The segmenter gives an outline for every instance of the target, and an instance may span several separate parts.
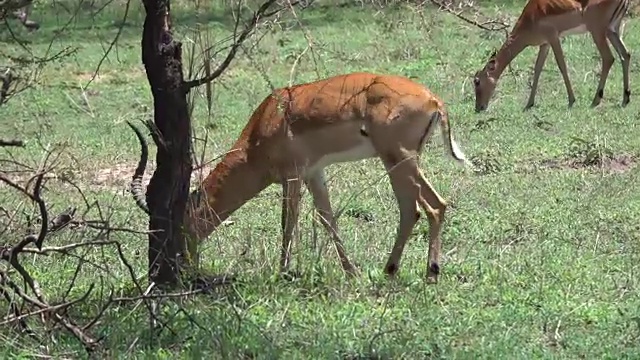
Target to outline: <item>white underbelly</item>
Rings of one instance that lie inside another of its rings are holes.
[[[578,26],[564,31],[560,33],[560,36],[563,37],[569,35],[573,35],[582,34],[587,32],[587,28],[586,25],[583,24]]]
[[[358,161],[376,156],[375,150],[372,144],[369,140],[364,140],[357,146],[345,151],[330,153],[323,156],[310,166],[307,173],[312,174],[324,168],[329,165],[337,163]]]

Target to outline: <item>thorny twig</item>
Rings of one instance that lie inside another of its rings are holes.
[[[54,253],[67,256],[78,257],[73,252],[81,248],[115,246],[121,261],[129,270],[133,282],[142,294],[142,287],[137,281],[133,268],[128,262],[118,242],[108,239],[108,234],[114,231],[127,231],[128,229],[113,228],[104,220],[75,220],[76,208],[71,205],[50,220],[48,209],[41,195],[47,173],[51,170],[46,165],[52,157],[48,150],[44,162],[36,171],[35,181],[29,180],[24,187],[0,173],[0,181],[37,204],[41,224],[38,233],[29,233],[15,245],[0,245],[0,262],[8,263],[8,267],[0,268],[0,300],[8,301],[10,313],[0,320],[0,326],[4,324],[18,324],[23,331],[38,339],[26,322],[27,318],[39,315],[44,323],[47,319],[61,325],[82,343],[87,351],[94,351],[100,341],[86,333],[114,302],[112,293],[97,315],[87,324],[83,326],[77,324],[65,313],[68,308],[88,299],[94,288],[94,284],[79,298],[59,304],[49,304],[38,282],[20,262],[20,254],[47,255]],[[96,230],[100,233],[94,240],[60,246],[41,246],[48,235],[68,229],[74,229],[82,226]],[[74,286],[83,264],[89,262],[81,257],[67,290],[67,295]],[[25,284],[24,288],[9,276],[11,271],[17,273]],[[17,301],[21,301],[29,305],[32,309],[24,312],[17,306]],[[157,319],[166,329],[170,327]],[[15,166],[22,166],[18,162],[12,161]],[[149,307],[147,298],[142,300]],[[8,214],[7,210],[3,208],[2,211]],[[15,217],[9,216],[13,221]],[[33,247],[28,246],[35,243]]]
[[[267,0],[261,5],[259,9],[255,11],[252,17],[239,34],[237,32],[240,26],[240,15],[237,16],[234,28],[234,40],[226,57],[218,66],[215,71],[201,78],[184,82],[184,88],[187,92],[192,88],[211,82],[220,76],[227,69],[231,62],[235,57],[237,51],[243,43],[255,29],[259,21],[263,18],[272,16],[286,9],[285,6],[269,12],[267,12],[271,6],[275,4],[277,0]],[[292,5],[298,4],[301,2],[297,1],[290,4]]]
[[[183,293],[171,294],[149,294],[153,286],[144,290],[137,277],[133,266],[129,263],[119,242],[108,237],[112,232],[149,233],[130,229],[112,227],[105,219],[97,203],[89,203],[82,193],[86,206],[85,215],[94,204],[98,209],[101,220],[84,220],[75,220],[76,208],[71,206],[49,221],[49,209],[41,196],[50,171],[42,165],[34,170],[35,175],[24,186],[15,180],[0,174],[0,182],[23,195],[36,204],[39,212],[40,227],[39,231],[27,234],[14,245],[0,244],[0,301],[7,301],[9,313],[0,318],[0,325],[17,324],[22,331],[30,334],[37,339],[36,333],[29,328],[27,319],[40,317],[44,322],[48,320],[60,325],[82,343],[87,351],[94,351],[101,340],[88,332],[113,304],[131,302],[145,305],[154,321],[177,336],[177,331],[172,330],[168,324],[156,315],[152,305],[153,300],[165,298],[175,298],[205,292],[207,288],[202,288]],[[55,304],[40,287],[34,272],[30,273],[29,267],[22,266],[23,256],[29,255],[34,257],[53,254],[76,257],[80,260],[67,290],[67,295],[75,285],[82,264],[91,263],[81,255],[81,249],[99,249],[114,245],[120,261],[127,269],[135,287],[140,296],[116,297],[112,288],[96,315],[85,325],[78,325],[68,313],[69,308],[94,297],[96,284],[92,284],[81,296],[69,301],[65,293],[60,304]],[[35,75],[25,76],[25,69],[29,66],[35,67],[37,72],[45,62],[56,60],[73,52],[66,49],[50,58],[36,58],[25,43],[17,41],[32,58],[4,58],[15,63],[10,68],[5,66],[0,69],[0,105],[12,95],[29,85],[35,79]],[[274,1],[270,0],[257,11],[247,28],[237,37],[227,58],[217,69],[218,74],[212,73],[203,82],[210,81],[219,76],[230,63],[240,43],[250,35],[260,19],[275,14],[283,9],[278,9],[272,13],[264,13]],[[94,240],[85,241],[57,246],[42,246],[48,235],[58,232],[67,232],[80,227],[88,228],[98,233]],[[24,146],[24,142],[17,140],[0,140],[0,146]],[[5,164],[20,165],[14,161],[1,159]],[[1,235],[3,242],[10,232],[3,231]],[[48,151],[43,163],[48,163],[51,152]],[[29,307],[25,310],[20,307],[20,301]],[[57,177],[58,180],[70,183],[67,179]],[[0,207],[0,212],[9,213],[5,208]],[[17,216],[6,217],[12,222]],[[79,187],[72,184],[80,193]],[[22,172],[29,167],[23,166]],[[112,41],[111,48],[117,40]],[[16,82],[20,82],[18,90]]]
[[[455,11],[449,6],[445,4],[438,0],[429,0],[430,2],[451,14],[464,21],[481,29],[494,32],[499,31],[504,31],[508,37],[508,24],[497,20],[490,20],[483,22],[479,22],[475,20],[466,17],[462,15],[463,11]]]
[[[31,234],[27,235],[16,245],[12,247],[4,246],[0,247],[0,260],[7,262],[19,274],[35,297],[29,295],[10,278],[6,271],[0,271],[0,279],[5,299],[12,303],[11,298],[6,292],[10,289],[17,296],[28,303],[40,309],[38,313],[49,314],[54,321],[61,324],[79,340],[80,340],[88,351],[93,350],[97,344],[96,340],[86,334],[69,319],[61,315],[59,311],[86,299],[93,289],[93,285],[89,287],[88,291],[79,299],[59,305],[49,305],[45,299],[39,284],[22,265],[19,260],[19,254],[24,251],[25,247],[33,242],[40,251],[48,230],[48,211],[45,203],[41,197],[41,193],[45,172],[41,172],[36,177],[36,181],[32,193],[1,175],[0,180],[11,187],[29,198],[38,205],[41,219],[40,231],[37,235]],[[4,323],[22,321],[24,317],[17,308],[12,306],[13,312],[13,318],[6,319]]]

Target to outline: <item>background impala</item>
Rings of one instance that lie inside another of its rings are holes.
[[[569,108],[576,100],[569,77],[565,58],[560,41],[561,36],[589,33],[601,57],[602,65],[599,82],[591,106],[599,105],[603,97],[605,84],[614,59],[606,40],[611,43],[621,60],[623,77],[623,94],[622,107],[629,103],[631,94],[629,77],[630,53],[622,40],[620,30],[623,19],[630,6],[630,0],[528,0],[507,39],[498,52],[494,52],[482,70],[476,73],[473,80],[476,103],[475,108],[477,112],[486,110],[497,83],[505,68],[528,46],[539,46],[530,93],[525,109],[531,108],[534,104],[540,75],[550,48],[552,49],[558,67],[561,73],[567,93]]]

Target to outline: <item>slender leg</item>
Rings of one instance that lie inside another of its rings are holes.
[[[607,32],[607,37],[614,47],[616,51],[620,57],[622,63],[623,75],[623,82],[624,90],[623,97],[622,106],[626,106],[630,101],[630,96],[631,92],[630,89],[629,76],[630,54],[627,48],[621,38],[619,34],[619,29],[617,28],[614,30],[609,29]]]
[[[315,206],[317,210],[319,219],[326,230],[332,237],[334,245],[339,257],[343,270],[349,275],[355,276],[359,273],[356,268],[349,259],[344,248],[343,242],[338,233],[336,220],[335,220],[329,196],[325,182],[324,173],[323,169],[309,176],[306,181],[306,185],[312,195]]]
[[[563,78],[565,85],[568,97],[568,104],[570,108],[575,101],[575,98],[569,78],[566,64],[565,59],[557,33],[548,37],[548,42],[552,50],[553,50],[556,61]]]
[[[419,188],[419,184],[416,183],[417,165],[415,158],[405,158],[399,161],[394,160],[392,157],[383,157],[383,161],[388,172],[393,190],[397,200],[400,213],[400,219],[395,242],[385,267],[385,271],[388,276],[394,276],[397,272],[399,268],[399,263],[406,243],[420,215],[417,211],[416,203],[418,202]]]
[[[427,215],[430,226],[430,234],[428,254],[427,282],[432,283],[436,283],[440,270],[439,260],[440,262],[441,241],[440,236],[441,228],[444,222],[444,217],[446,209],[446,203],[435,190],[419,169],[417,169],[418,174],[416,178],[420,186],[420,193],[418,202]]]
[[[530,109],[535,103],[535,98],[537,91],[539,78],[547,57],[549,49],[549,45],[545,43],[545,44],[539,46],[539,50],[534,69],[534,75],[530,95],[527,103],[524,110]]]
[[[592,38],[600,54],[602,63],[601,66],[601,71],[600,78],[596,92],[593,100],[591,106],[594,107],[600,104],[603,97],[604,88],[611,68],[614,62],[614,58],[608,45],[606,39],[606,33],[603,31],[599,31],[597,32],[591,31]]]
[[[283,179],[282,219],[281,217],[283,237],[281,252],[280,267],[281,272],[286,272],[289,266],[291,247],[294,230],[297,226],[299,211],[300,192],[302,182],[297,178]]]

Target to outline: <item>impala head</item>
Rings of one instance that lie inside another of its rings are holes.
[[[494,74],[496,69],[496,53],[495,50],[486,64],[483,69],[475,73],[473,81],[475,96],[475,111],[480,112],[486,110],[489,102],[495,90],[497,79]]]
[[[185,215],[183,219],[184,223],[184,227],[187,233],[199,240],[204,238],[214,230],[216,226],[214,219],[214,215],[210,210],[210,208],[207,203],[206,193],[199,185],[196,189],[189,193],[185,210]]]

